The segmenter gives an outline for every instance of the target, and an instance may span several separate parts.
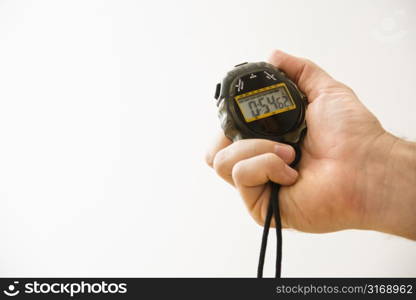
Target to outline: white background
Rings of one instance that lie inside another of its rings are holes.
[[[314,60],[336,78],[352,86],[368,108],[377,115],[387,130],[407,139],[416,139],[415,109],[416,2],[412,1],[204,1],[0,1],[0,276],[255,276],[262,229],[252,221],[236,192],[216,176],[203,162],[204,152],[219,127],[213,97],[215,85],[232,66],[240,62],[265,60],[273,49],[279,49]],[[283,276],[416,276],[416,242],[375,232],[353,231],[317,235],[286,231],[284,235],[284,255]],[[266,275],[273,275],[273,251],[269,251]]]

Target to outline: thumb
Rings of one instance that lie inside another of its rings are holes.
[[[301,90],[305,93],[310,103],[319,95],[319,92],[323,89],[334,87],[338,85],[338,82],[336,81],[322,69],[311,61],[307,59],[296,57],[279,50],[275,50],[269,58],[269,62],[283,71],[287,74],[289,78],[295,82]]]

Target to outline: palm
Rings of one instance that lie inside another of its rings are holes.
[[[282,188],[280,194],[280,203],[284,225],[304,231],[315,232],[327,232],[351,227],[351,219],[360,222],[362,215],[365,200],[357,186],[357,171],[364,162],[366,149],[377,136],[381,134],[383,130],[376,119],[358,100],[351,90],[345,87],[336,87],[318,96],[308,107],[306,119],[308,127],[308,131],[302,146],[302,158],[299,165],[300,177],[294,185]]]

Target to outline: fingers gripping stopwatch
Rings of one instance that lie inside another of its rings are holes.
[[[242,139],[255,138],[261,138],[289,144],[295,148],[296,156],[292,166],[296,165],[301,155],[300,144],[306,132],[305,116],[307,105],[307,98],[298,88],[295,83],[288,78],[285,73],[274,66],[264,62],[244,63],[237,65],[230,71],[226,75],[222,82],[217,84],[215,92],[215,98],[217,102],[218,114],[224,134],[234,142]],[[268,233],[273,214],[275,220],[277,236],[276,277],[280,277],[281,271],[282,242],[280,212],[278,201],[278,194],[280,187],[279,183],[269,182],[272,186],[267,215],[265,221],[257,277],[263,277],[263,269]]]

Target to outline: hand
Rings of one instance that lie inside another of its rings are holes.
[[[253,217],[259,224],[263,226],[267,210],[270,192],[269,180],[282,184],[279,195],[282,226],[308,232],[321,233],[353,228],[360,229],[372,229],[409,236],[409,233],[396,232],[388,226],[383,218],[395,219],[384,211],[390,207],[389,191],[382,185],[387,176],[386,164],[390,161],[391,153],[398,143],[398,139],[385,131],[374,115],[367,110],[350,88],[334,79],[312,62],[286,54],[276,50],[268,61],[287,74],[307,96],[309,103],[306,114],[307,134],[301,146],[302,156],[297,171],[288,166],[295,156],[294,150],[290,146],[263,139],[247,139],[233,143],[221,133],[207,156],[207,163],[215,169],[219,176],[237,188]]]

